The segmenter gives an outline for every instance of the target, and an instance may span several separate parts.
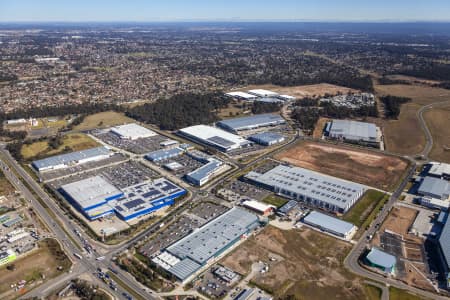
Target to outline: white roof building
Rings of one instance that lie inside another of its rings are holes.
[[[188,138],[195,141],[215,147],[222,151],[226,152],[231,150],[238,149],[249,144],[250,142],[243,138],[239,136],[217,128],[205,125],[196,125],[181,129],[179,133]]]
[[[224,94],[227,96],[234,98],[242,99],[247,100],[253,100],[257,97],[256,96],[248,93],[242,92],[236,91],[238,92],[231,92]]]
[[[242,205],[245,207],[257,212],[261,214],[266,214],[272,211],[276,210],[276,207],[272,205],[270,205],[254,200],[247,200],[242,203]]]
[[[135,123],[129,123],[131,124],[119,125],[121,126],[112,127],[110,131],[118,136],[123,139],[127,139],[134,140],[139,138],[143,138],[155,136],[158,134],[146,128]]]
[[[279,94],[275,92],[263,89],[252,89],[254,90],[249,90],[248,93],[251,94],[255,95],[259,97],[275,97],[279,96]]]

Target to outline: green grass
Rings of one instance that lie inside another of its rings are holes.
[[[365,293],[367,297],[368,300],[380,300],[382,295],[382,291],[379,287],[368,284],[365,284],[364,287]]]
[[[364,224],[365,221],[369,218],[379,202],[382,200],[385,194],[382,192],[375,190],[368,190],[363,196],[343,217],[344,220],[353,224],[359,227]]]
[[[420,297],[410,293],[408,291],[400,289],[394,287],[390,287],[389,290],[389,299],[392,300],[419,300],[424,299]]]
[[[281,196],[274,195],[272,194],[263,199],[262,201],[267,204],[275,206],[277,208],[281,207],[282,206],[288,202],[289,201],[285,199],[280,197]]]

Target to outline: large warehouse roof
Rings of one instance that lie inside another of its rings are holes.
[[[261,114],[257,115],[250,116],[223,120],[217,123],[217,125],[227,130],[235,132],[243,130],[247,130],[262,127],[277,125],[287,123],[280,115],[274,114]]]
[[[256,98],[256,96],[248,93],[238,91],[236,92],[231,92],[224,94],[231,97],[241,98],[243,99],[250,100]]]
[[[227,151],[234,149],[237,149],[248,143],[248,141],[241,137],[236,135],[217,128],[205,125],[194,125],[196,126],[187,127],[180,130],[180,133],[192,139],[217,147],[222,150]]]
[[[111,132],[112,132],[120,136],[121,138],[134,140],[134,139],[150,137],[157,135],[156,133],[146,128],[135,123],[129,123],[131,124],[127,124],[118,126],[111,128]]]
[[[396,258],[392,255],[378,249],[379,248],[373,247],[366,257],[367,260],[371,263],[380,267],[382,267],[386,269],[391,269],[395,266],[396,262]]]
[[[377,138],[377,128],[375,124],[371,123],[362,122],[347,120],[333,120],[329,129],[329,134],[332,136],[342,136],[349,139],[360,139],[364,141],[375,141]]]
[[[200,183],[204,180],[208,178],[212,174],[218,170],[222,165],[222,162],[218,160],[214,159],[210,159],[208,163],[193,171],[185,175],[188,179],[188,180]]]
[[[423,180],[418,190],[418,193],[424,195],[430,195],[436,198],[444,200],[450,197],[450,184],[448,181],[441,179],[433,177],[428,177],[428,176],[423,179]]]
[[[285,190],[300,195],[304,195],[336,206],[345,209],[348,203],[353,201],[365,191],[365,186],[355,183],[302,168],[298,167],[292,167],[283,165],[279,165],[263,174],[257,173],[252,171],[246,175],[246,178],[265,185]]]
[[[446,222],[444,225],[440,235],[439,240],[440,247],[446,263],[447,264],[446,269],[450,268],[450,218],[447,218]]]
[[[275,97],[279,95],[278,93],[271,91],[263,89],[252,89],[254,90],[249,90],[248,93],[255,95],[259,97]]]
[[[431,175],[441,177],[446,176],[450,176],[450,164],[444,163],[438,162],[440,163],[433,162],[435,163],[431,163],[431,167],[428,172]]]
[[[110,155],[110,150],[105,147],[95,147],[97,148],[92,148],[80,151],[54,156],[39,160],[37,160],[32,163],[33,167],[39,170],[46,169],[57,166],[62,165],[68,165],[76,163],[80,161],[92,158],[106,156]]]
[[[345,236],[353,230],[355,226],[351,223],[344,221],[316,211],[313,211],[305,217],[303,221],[308,224],[309,224],[331,231],[338,233],[343,236]]]
[[[242,209],[234,207],[212,221],[167,248],[167,251],[181,259],[188,258],[202,265],[238,239],[250,230],[257,224],[258,220],[257,216]]]
[[[85,210],[88,210],[106,203],[109,200],[120,197],[123,193],[118,189],[103,178],[97,175],[97,176],[90,177],[79,181],[63,185],[61,188],[70,198],[78,204],[78,206]]]
[[[270,145],[284,141],[285,137],[282,134],[274,132],[261,132],[252,135],[248,137],[248,139],[257,143],[265,145]]]
[[[145,158],[151,161],[158,161],[178,156],[184,153],[184,150],[179,148],[173,148],[171,149],[162,149],[151,152],[145,155]]]

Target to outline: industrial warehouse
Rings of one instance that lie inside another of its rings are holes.
[[[129,123],[131,124],[127,124],[114,127],[111,128],[110,131],[118,136],[122,139],[137,140],[135,139],[143,138],[152,137],[157,135],[158,134],[142,126],[138,125],[134,123]]]
[[[80,151],[54,156],[39,160],[33,161],[32,165],[34,169],[40,172],[51,170],[60,169],[72,166],[89,162],[94,161],[105,159],[113,155],[113,153],[106,147],[97,147]]]
[[[217,128],[205,125],[196,125],[184,128],[179,131],[179,134],[191,140],[207,145],[217,148],[221,151],[226,152],[248,146],[250,142],[239,136]]]
[[[450,272],[449,274],[450,268],[450,218],[447,218],[444,225],[439,238],[439,249],[441,256],[442,268],[444,271],[447,277],[447,283],[448,287],[450,287],[450,283],[448,280],[450,277]]]
[[[365,186],[302,168],[282,165],[279,165],[263,174],[258,173],[254,171],[249,172],[244,178],[252,182],[262,186],[282,195],[329,211],[340,213],[345,213],[356,203],[366,190]]]
[[[130,221],[136,218],[153,212],[165,206],[173,205],[175,198],[185,195],[186,191],[164,178],[160,178],[153,181],[148,181],[121,189],[119,189],[100,176],[94,176],[85,179],[64,185],[59,189],[60,193],[79,211],[91,221],[110,214],[114,213],[120,217],[123,221]]]
[[[248,137],[249,140],[261,145],[266,146],[271,146],[276,144],[281,143],[285,140],[285,138],[282,134],[271,132],[260,132],[262,133],[257,133],[252,135]]]
[[[324,231],[345,239],[350,240],[356,231],[357,227],[350,223],[327,215],[316,211],[313,211],[303,218],[304,223]]]
[[[157,264],[178,278],[179,280],[184,281],[209,262],[213,258],[217,257],[233,245],[243,237],[247,235],[260,224],[257,216],[240,208],[234,207],[226,212],[165,249],[162,253],[152,259]]]
[[[216,174],[220,172],[225,166],[222,162],[216,159],[212,158],[210,158],[206,164],[199,168],[187,174],[186,173],[185,179],[189,182],[193,183],[194,185],[201,186],[207,183],[210,179],[212,177]]]
[[[379,128],[375,124],[363,122],[354,121],[346,120],[335,120],[326,123],[325,133],[329,138],[334,139],[338,139],[343,140],[349,142],[366,144],[371,145],[378,147],[380,146],[381,138],[381,132]]]
[[[219,121],[216,125],[221,128],[229,131],[235,133],[246,130],[251,130],[264,127],[274,126],[287,123],[280,115],[274,114],[260,114],[246,117],[235,118]]]
[[[450,183],[446,180],[434,177],[427,176],[423,178],[417,191],[418,194],[422,196],[420,200],[421,204],[428,207],[441,209],[442,210],[447,210],[450,206]]]

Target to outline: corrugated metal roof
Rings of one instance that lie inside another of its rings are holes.
[[[200,182],[203,179],[209,176],[217,170],[222,164],[222,162],[215,159],[210,159],[210,161],[206,164],[195,170],[187,174],[186,175],[187,178],[196,181]]]
[[[345,208],[348,202],[353,201],[365,191],[365,186],[355,183],[302,168],[280,165],[265,173],[261,174],[252,171],[247,174],[245,178],[270,186],[277,187],[286,191],[292,192],[298,195],[304,195],[336,206],[341,208]]]
[[[313,211],[304,218],[304,222],[332,231],[342,234],[344,236],[353,230],[355,226],[351,223],[338,219],[322,213],[315,211]]]
[[[144,127],[134,123],[129,123],[131,124],[127,124],[114,127],[111,128],[111,132],[115,133],[123,138],[131,139],[135,139],[149,137],[157,135],[155,132]]]
[[[240,208],[234,207],[220,216],[205,225],[167,248],[165,250],[181,259],[188,258],[200,264],[205,264],[208,260],[227,247],[241,236],[253,228],[257,224],[258,220],[257,216],[247,211]]]
[[[165,149],[157,150],[149,153],[145,155],[145,158],[152,161],[156,161],[173,157],[180,155],[185,151],[179,148],[173,148],[167,150]]]
[[[278,142],[284,139],[284,137],[282,134],[271,132],[264,132],[260,133],[254,134],[248,137],[249,140],[259,143],[263,143],[268,144],[275,142]]]
[[[432,163],[431,167],[428,173],[437,176],[450,175],[450,164],[442,163]]]
[[[447,219],[444,225],[439,238],[439,242],[443,256],[447,265],[447,268],[450,267],[450,218],[447,218]]]
[[[424,194],[424,195],[428,194],[440,199],[446,199],[449,197],[450,191],[450,185],[448,181],[441,179],[427,176],[423,180],[419,187],[418,192],[420,194]]]
[[[33,166],[38,169],[42,169],[59,165],[66,164],[66,165],[74,163],[84,159],[91,158],[98,156],[109,155],[111,151],[107,148],[102,146],[103,147],[97,147],[70,153],[59,155],[54,156],[39,160],[33,161]]]
[[[375,247],[373,247],[366,257],[367,260],[373,264],[382,267],[386,269],[390,269],[394,267],[396,263],[396,257],[383,251],[382,251]]]
[[[345,137],[356,137],[362,140],[367,141],[372,141],[377,139],[377,129],[375,124],[371,123],[362,122],[347,120],[333,120],[331,126],[329,129],[330,134],[337,135],[341,135]]]
[[[167,270],[174,275],[182,281],[186,279],[195,272],[199,269],[200,269],[201,265],[192,260],[188,258],[186,258],[177,263],[172,267]]]
[[[282,124],[286,122],[280,115],[274,114],[261,114],[257,115],[250,116],[223,120],[217,123],[217,125],[223,128],[235,131],[244,130],[261,127]]]

